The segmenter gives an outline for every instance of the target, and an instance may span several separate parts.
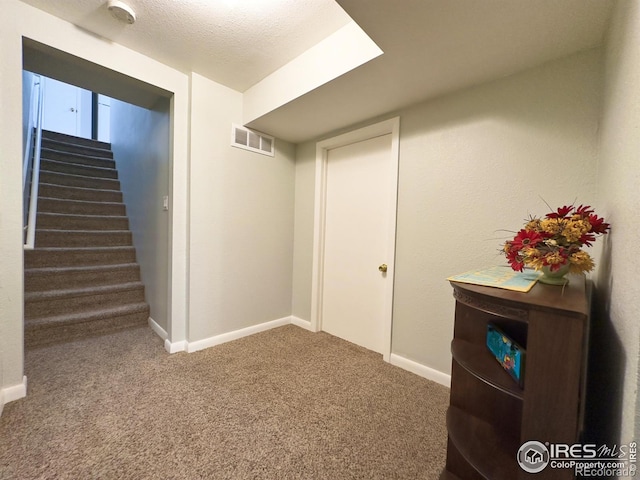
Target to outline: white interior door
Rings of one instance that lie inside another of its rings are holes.
[[[81,95],[81,89],[77,87],[49,78],[44,79],[45,96],[44,94],[43,125],[43,129],[76,136],[81,135],[81,119],[80,115]]]
[[[389,347],[385,334],[386,316],[390,314],[387,304],[388,282],[393,282],[393,277],[379,270],[383,264],[392,265],[394,259],[390,257],[389,241],[395,233],[395,191],[390,180],[397,178],[397,166],[392,157],[392,134],[387,134],[327,150],[322,298],[322,329],[331,334],[379,353],[384,353]]]

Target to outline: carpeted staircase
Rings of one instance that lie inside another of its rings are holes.
[[[35,249],[25,251],[25,346],[30,347],[95,335],[147,324],[150,308],[145,301],[144,289],[136,257],[110,144],[47,131],[43,131],[42,149]]]

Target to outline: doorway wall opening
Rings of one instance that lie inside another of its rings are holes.
[[[171,264],[172,212],[169,208],[172,185],[172,155],[171,150],[172,118],[172,94],[159,88],[134,79],[28,39],[23,39],[23,80],[32,72],[44,78],[44,129],[86,138],[92,138],[111,143],[119,173],[119,177],[148,302],[151,307],[151,324],[156,331],[171,332]]]

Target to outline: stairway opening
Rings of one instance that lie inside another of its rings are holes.
[[[35,249],[25,251],[25,344],[26,348],[66,341],[147,324],[150,308],[145,300],[144,289],[136,256],[113,156],[109,144],[101,142],[49,131],[43,132]]]
[[[168,327],[169,250],[170,222],[164,204],[169,192],[170,174],[170,99],[159,96],[149,109],[111,98],[111,144],[87,139],[86,125],[77,130],[80,136],[56,132],[55,122],[49,122],[43,140],[43,164],[35,250],[25,252],[25,346],[29,347],[145,324],[150,318],[166,331]]]

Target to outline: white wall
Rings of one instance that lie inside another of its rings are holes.
[[[14,387],[21,383],[23,375],[23,295],[22,188],[22,95],[18,95],[22,87],[22,71],[20,22],[10,22],[0,30],[0,105],[0,144],[2,148],[0,159],[0,192],[2,192],[3,206],[0,216],[0,301],[0,353],[2,357],[0,379],[4,389]],[[21,12],[16,10],[13,4],[7,4],[5,11],[12,19]]]
[[[292,315],[306,321],[311,321],[312,283],[313,279],[312,274],[314,226],[315,180],[316,142],[307,142],[297,145],[296,154],[295,179],[295,204],[293,270]]]
[[[137,260],[140,265],[142,280],[145,285],[145,297],[151,308],[151,318],[167,332],[169,322],[168,314],[169,250],[169,212],[163,210],[163,198],[169,194],[171,164],[170,159],[170,120],[168,99],[161,99],[155,109],[151,110],[129,104],[112,98],[110,102],[111,142],[135,246]]]
[[[190,215],[189,342],[202,340],[224,333],[289,316],[291,309],[295,148],[290,144],[276,139],[276,157],[265,156],[230,146],[231,124],[242,122],[242,95],[194,73],[191,77],[191,124]]]
[[[640,4],[632,0],[620,0],[616,4],[607,42],[605,70],[605,90],[601,137],[601,148],[598,175],[598,201],[603,207],[603,213],[612,226],[603,256],[606,261],[601,265],[597,279],[598,300],[602,307],[600,312],[602,324],[598,332],[597,357],[603,366],[599,383],[602,407],[621,428],[619,432],[610,431],[611,440],[624,443],[639,438],[637,398],[640,327],[640,285],[637,274],[640,269],[640,261],[634,251],[638,238],[638,226],[640,207]]]
[[[450,372],[450,339],[452,335],[454,301],[446,277],[474,268],[506,263],[499,251],[500,243],[509,236],[503,230],[518,230],[528,214],[542,215],[548,211],[543,199],[554,207],[579,202],[594,205],[598,117],[600,96],[599,52],[592,51],[547,64],[541,67],[409,109],[402,115],[397,254],[396,263],[396,294],[394,305],[393,349],[395,353],[443,372]]]
[[[444,373],[450,373],[450,341],[452,337],[454,299],[445,277],[471,269],[505,262],[499,253],[500,243],[508,236],[501,229],[518,230],[528,214],[544,214],[547,210],[542,198],[552,205],[569,204],[575,200],[594,205],[598,117],[600,101],[600,52],[590,51],[547,64],[529,71],[454,94],[401,111],[399,185],[396,268],[392,353]],[[296,211],[293,314],[308,320],[313,219],[313,142],[299,145],[296,172]]]
[[[187,262],[187,197],[189,94],[188,76],[138,53],[79,29],[70,24],[16,0],[3,0],[3,15],[13,20],[5,24],[0,31],[0,142],[2,149],[0,160],[0,191],[4,200],[0,216],[0,333],[0,354],[2,358],[1,388],[16,393],[15,387],[23,386],[23,323],[22,198],[22,95],[16,94],[22,87],[22,37],[26,37],[158,87],[174,93],[171,106],[174,122],[171,130],[173,163],[172,219],[173,227],[172,250],[171,321],[170,334],[174,340],[185,339]]]

